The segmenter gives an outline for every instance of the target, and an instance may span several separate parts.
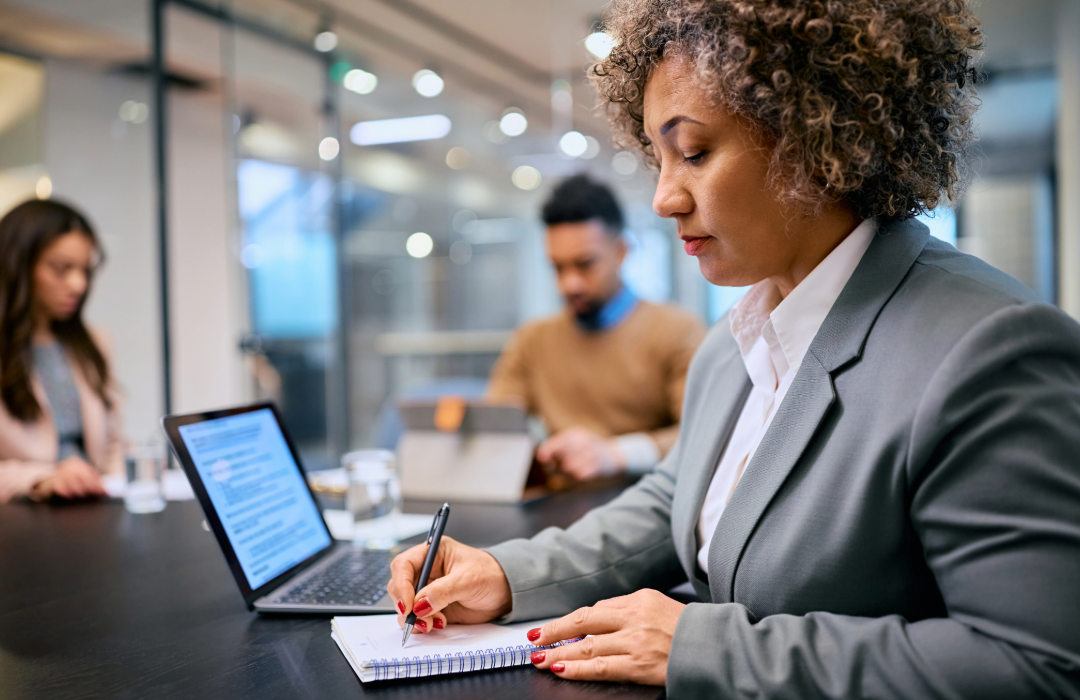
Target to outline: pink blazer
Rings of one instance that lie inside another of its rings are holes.
[[[28,494],[35,484],[55,470],[58,454],[58,436],[47,397],[39,378],[35,375],[32,379],[33,390],[44,412],[37,421],[25,423],[14,418],[0,400],[0,503]],[[88,461],[103,473],[114,473],[122,470],[122,450],[117,391],[109,391],[113,409],[108,410],[99,396],[91,389],[78,365],[72,358],[71,365],[73,378],[79,394],[84,434],[84,444]]]

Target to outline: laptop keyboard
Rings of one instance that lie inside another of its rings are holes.
[[[272,602],[277,603],[319,605],[367,606],[376,603],[386,592],[386,586],[390,578],[390,563],[393,557],[391,552],[384,550],[352,549],[311,578],[288,590]]]

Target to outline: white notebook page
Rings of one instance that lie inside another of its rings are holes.
[[[405,647],[401,646],[402,630],[398,627],[396,614],[384,615],[336,617],[332,619],[332,636],[362,681],[425,676],[528,664],[530,652],[537,647],[528,642],[526,635],[529,630],[541,626],[551,620],[542,620],[506,625],[485,624],[469,625],[452,624],[443,630],[434,630],[428,634],[413,633]]]

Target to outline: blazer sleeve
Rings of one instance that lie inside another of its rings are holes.
[[[497,560],[507,576],[512,594],[512,611],[503,621],[536,619],[561,615],[608,598],[650,587],[666,590],[686,580],[677,558],[670,527],[671,507],[679,449],[677,444],[667,458],[650,474],[609,503],[590,512],[567,529],[548,528],[530,539],[511,540],[487,549]]]
[[[670,452],[678,437],[688,371],[690,364],[705,336],[705,330],[700,321],[686,313],[684,318],[680,317],[676,330],[670,334],[669,346],[665,352],[664,363],[666,375],[664,388],[669,412],[673,420],[673,424],[647,433],[656,444],[662,458]]]
[[[910,520],[949,612],[946,617],[909,622],[899,617],[861,618],[825,613],[769,616],[758,620],[741,604],[690,604],[680,616],[669,661],[667,687],[669,697],[880,698],[1009,700],[1035,697],[1080,698],[1080,328],[1060,312],[1044,305],[1001,308],[971,329],[936,371],[913,420],[907,458]]]

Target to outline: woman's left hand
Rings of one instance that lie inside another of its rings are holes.
[[[625,681],[651,685],[664,685],[673,635],[684,605],[654,590],[643,590],[632,594],[602,601],[591,607],[586,607],[529,632],[529,641],[536,646],[545,646],[561,641],[594,635],[580,641],[555,648],[532,653],[532,661],[537,668],[553,670],[560,677],[577,680]]]

